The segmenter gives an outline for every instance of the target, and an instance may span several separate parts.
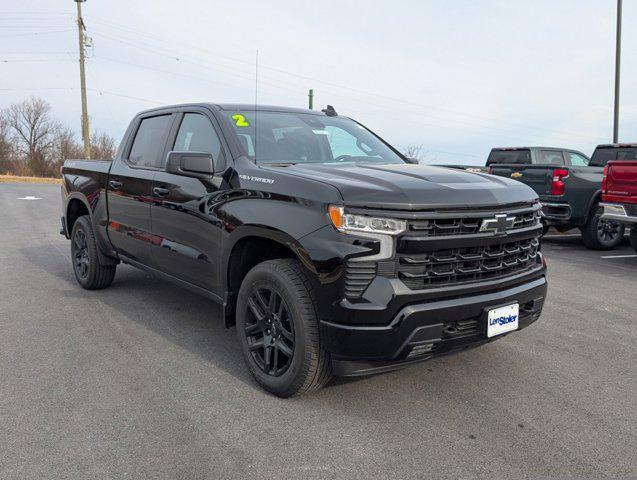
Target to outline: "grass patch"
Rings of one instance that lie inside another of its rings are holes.
[[[61,179],[54,178],[38,177],[19,176],[9,175],[0,175],[0,183],[29,183],[52,184],[61,184]]]

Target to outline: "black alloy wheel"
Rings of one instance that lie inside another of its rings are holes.
[[[298,259],[281,258],[264,261],[254,266],[244,277],[237,296],[235,317],[236,321],[236,333],[243,358],[250,373],[259,385],[269,392],[283,398],[304,394],[322,387],[330,380],[332,371],[330,354],[324,350],[320,335],[319,323],[312,284]]]
[[[620,223],[610,220],[600,219],[597,225],[597,232],[598,238],[602,244],[610,244],[616,241],[619,237],[623,235],[623,230]]]
[[[268,375],[277,377],[285,373],[292,362],[294,351],[294,326],[289,309],[285,301],[275,289],[269,286],[260,286],[253,289],[247,301],[248,305],[248,317],[245,324],[245,334],[249,351],[259,368]]]
[[[86,236],[83,230],[77,229],[73,238],[73,246],[74,268],[79,278],[84,279],[88,277],[90,265],[90,260]]]
[[[603,208],[596,204],[592,209],[585,225],[581,229],[583,242],[586,247],[597,250],[609,250],[614,248],[621,243],[625,230],[623,225],[614,221],[608,220],[602,218],[603,212]]]

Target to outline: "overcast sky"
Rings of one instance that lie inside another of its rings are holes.
[[[423,144],[429,162],[483,164],[492,146],[546,145],[576,148],[590,155],[596,144],[612,141],[616,0],[488,1],[302,1],[89,0],[82,5],[88,35],[94,40],[87,62],[88,105],[92,128],[104,130],[120,139],[134,112],[164,104],[197,101],[254,103],[255,92],[255,51],[259,51],[258,103],[306,107],[308,88],[315,90],[315,109],[331,103],[340,114],[354,117],[398,147]],[[80,131],[80,104],[75,3],[71,0],[31,0],[27,2],[0,0],[0,108],[35,94],[51,103],[55,116]],[[620,141],[637,141],[637,15],[637,0],[624,0]]]

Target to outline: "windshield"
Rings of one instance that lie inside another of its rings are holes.
[[[348,118],[323,116],[313,114],[258,111],[257,116],[257,137],[255,142],[255,111],[228,111],[225,116],[237,136],[245,154],[260,163],[375,163],[379,164],[396,163],[405,163],[402,158],[378,138],[362,126]]]

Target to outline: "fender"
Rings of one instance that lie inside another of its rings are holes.
[[[231,254],[237,243],[242,239],[248,237],[259,237],[274,241],[291,250],[309,273],[316,274],[316,270],[311,260],[307,251],[303,247],[300,242],[284,231],[259,225],[246,224],[235,229],[228,237],[224,238],[222,252],[220,271],[222,276],[221,281],[221,288],[225,298],[228,293],[228,267]]]
[[[228,316],[233,311],[231,307],[236,292],[231,292],[229,285],[230,258],[235,247],[244,237],[259,237],[278,243],[293,253],[294,257],[299,260],[313,286],[313,289],[318,296],[316,300],[321,302],[328,303],[341,294],[341,279],[345,270],[346,258],[357,255],[375,253],[379,251],[379,242],[371,240],[366,238],[341,234],[330,225],[325,225],[297,239],[288,233],[281,230],[263,226],[247,224],[243,225],[232,231],[231,235],[224,240],[220,271],[222,276],[220,280],[223,299],[223,308],[227,326],[231,325]]]

